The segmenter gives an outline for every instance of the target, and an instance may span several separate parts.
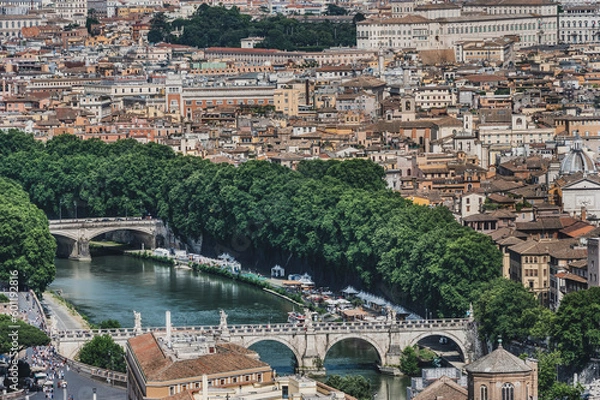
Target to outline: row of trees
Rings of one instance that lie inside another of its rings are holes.
[[[294,262],[310,268],[317,279],[329,279],[339,284],[360,282],[367,289],[379,290],[383,288],[396,297],[433,311],[436,316],[464,316],[477,288],[500,275],[501,257],[490,239],[456,223],[450,212],[444,208],[430,208],[412,205],[398,194],[385,189],[383,168],[367,160],[302,162],[296,171],[267,162],[251,161],[237,167],[225,164],[217,165],[199,158],[178,156],[168,147],[154,144],[142,145],[130,139],[108,145],[96,140],[82,141],[73,136],[59,136],[42,145],[24,133],[13,131],[0,136],[0,174],[20,182],[29,193],[33,202],[54,218],[78,213],[79,217],[124,215],[127,208],[130,215],[149,212],[168,221],[171,228],[184,237],[222,245],[239,259],[262,259],[267,264]]]
[[[248,15],[240,13],[239,9],[235,7],[229,9],[222,6],[211,7],[206,4],[202,4],[190,19],[177,19],[172,22],[168,22],[164,14],[158,14],[153,18],[148,36],[149,41],[155,43],[164,41],[203,48],[210,47],[240,47],[240,40],[246,37],[253,36],[265,37],[264,41],[258,47],[286,50],[320,50],[334,46],[354,46],[356,42],[356,31],[354,22],[334,23],[327,20],[322,22],[312,22],[283,17],[282,15],[268,17],[258,20],[254,20]],[[331,8],[331,13],[340,14],[339,8]],[[172,34],[176,30],[184,32],[179,36]],[[354,20],[361,20],[360,16]]]

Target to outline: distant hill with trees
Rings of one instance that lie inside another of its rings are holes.
[[[220,6],[209,6],[203,3],[190,19],[177,19],[168,23],[164,14],[158,14],[153,18],[148,36],[148,40],[152,43],[157,43],[163,41],[202,48],[213,47],[240,47],[241,39],[252,36],[265,37],[264,41],[258,44],[258,48],[272,48],[290,51],[296,50],[315,51],[337,46],[356,46],[356,32],[355,21],[365,17],[357,15],[352,23],[346,22],[336,23],[326,20],[319,22],[312,22],[308,20],[289,18],[280,15],[254,20],[250,15],[242,14],[237,7],[227,8]],[[331,15],[340,15],[344,10],[338,7],[330,7]],[[183,29],[181,36],[175,36],[170,32]]]

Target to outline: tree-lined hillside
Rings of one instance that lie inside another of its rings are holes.
[[[500,275],[501,256],[490,239],[458,224],[447,209],[416,206],[385,188],[382,168],[367,160],[301,162],[297,171],[266,162],[251,161],[236,167],[226,164],[216,164],[197,158],[175,155],[170,148],[154,144],[142,145],[130,139],[108,145],[98,141],[82,141],[73,136],[58,136],[43,146],[19,131],[0,135],[0,174],[20,182],[36,204],[52,217],[77,215],[81,217],[153,214],[166,220],[177,233],[185,237],[217,243],[234,253],[285,264],[291,260],[310,266],[317,275],[334,277],[340,284],[357,278],[366,289],[384,289],[420,307],[435,311],[433,316],[464,316],[477,288]]]
[[[157,14],[152,21],[151,29],[148,35],[149,41],[155,43],[164,41],[203,48],[210,47],[240,47],[240,40],[247,37],[265,37],[264,41],[256,46],[264,48],[274,48],[282,50],[302,50],[309,51],[338,46],[356,46],[356,31],[354,22],[333,23],[328,20],[320,22],[313,22],[284,17],[280,15],[266,17],[262,19],[253,20],[250,15],[242,14],[237,7],[227,8],[220,6],[211,7],[206,4],[202,4],[190,19],[177,19],[172,22],[168,22],[163,14]],[[171,33],[176,30],[182,32],[181,36],[176,36]]]

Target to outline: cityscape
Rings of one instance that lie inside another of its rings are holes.
[[[456,400],[571,400],[600,398],[600,112],[600,4],[581,0],[416,0],[412,1],[302,0],[0,0],[0,376],[3,399],[126,400],[257,400],[261,399]]]

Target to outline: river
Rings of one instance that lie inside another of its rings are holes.
[[[194,325],[218,325],[220,308],[228,314],[228,324],[261,323],[278,323],[287,321],[287,313],[292,310],[292,305],[286,301],[249,285],[237,283],[228,279],[181,269],[177,269],[150,261],[122,256],[97,256],[90,262],[56,259],[57,272],[55,281],[50,285],[50,289],[62,291],[63,296],[94,323],[109,319],[115,319],[124,327],[133,327],[134,322],[133,311],[141,312],[143,327],[165,326],[165,311],[170,310],[173,326]],[[365,342],[348,340],[335,345],[328,353],[324,363],[328,374],[347,375],[361,375],[371,380],[376,399],[405,399],[408,379],[380,375],[373,369],[377,358],[375,350]],[[293,354],[286,346],[276,342],[261,342],[251,347],[281,375],[293,373]]]

